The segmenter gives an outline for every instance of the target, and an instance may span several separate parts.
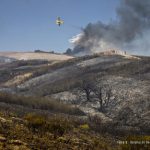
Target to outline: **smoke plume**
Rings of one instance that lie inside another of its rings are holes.
[[[110,24],[105,24],[99,21],[100,22],[94,23],[89,23],[83,30],[82,28],[82,33],[74,37],[73,37],[71,41],[74,45],[73,53],[75,54],[78,53],[89,54],[98,52],[110,49],[117,49],[126,50],[131,53],[136,54],[140,54],[149,55],[150,53],[150,4],[150,0],[121,0],[120,4],[116,11],[118,18],[117,20],[109,23]]]

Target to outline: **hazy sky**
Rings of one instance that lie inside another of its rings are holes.
[[[0,0],[0,51],[20,51],[18,50],[27,51],[32,51],[36,49],[47,50],[53,50],[58,52],[62,52],[72,45],[67,41],[73,36],[81,32],[81,28],[85,27],[88,23],[92,22],[93,23],[99,21],[106,23],[116,18],[115,8],[119,5],[119,0]],[[58,15],[64,20],[64,24],[60,27],[55,24],[55,19],[56,21]]]

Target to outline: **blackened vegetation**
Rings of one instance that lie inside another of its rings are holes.
[[[73,107],[69,105],[61,103],[56,100],[48,100],[43,98],[37,97],[27,97],[15,95],[4,93],[0,93],[0,103],[2,102],[8,104],[17,105],[33,109],[45,110],[50,112],[63,113],[73,115],[84,115],[84,114],[81,110],[76,107]]]

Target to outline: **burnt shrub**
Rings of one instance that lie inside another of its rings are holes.
[[[26,114],[24,118],[25,118],[26,121],[27,119],[27,126],[34,131],[36,131],[40,129],[40,130],[44,130],[44,129],[46,126],[46,118],[44,116],[33,113],[29,113],[27,114]]]
[[[73,129],[73,125],[72,122],[67,119],[63,118],[61,118],[57,116],[58,117],[54,117],[50,119],[49,119],[46,126],[47,126],[48,131],[54,134],[54,138],[59,137],[57,136],[62,136],[67,132]]]
[[[64,117],[63,118],[57,115],[53,116],[52,116],[49,118],[43,115],[38,114],[34,113],[29,113],[24,116],[24,119],[25,117],[27,127],[33,131],[34,132],[42,133],[49,132],[53,134],[54,136],[54,138],[61,136],[62,136],[69,131],[71,131],[72,130],[74,126],[72,122],[68,119]]]

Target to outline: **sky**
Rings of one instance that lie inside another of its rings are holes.
[[[41,50],[61,52],[65,52],[67,48],[72,48],[71,42],[69,44],[69,39],[78,34],[81,33],[81,29],[85,27],[89,22],[94,23],[98,21],[103,21],[101,22],[107,23],[117,18],[115,12],[116,8],[119,4],[120,0],[0,0],[0,51],[33,51],[39,49]],[[64,21],[64,24],[61,26],[56,25],[55,21],[59,15]]]

